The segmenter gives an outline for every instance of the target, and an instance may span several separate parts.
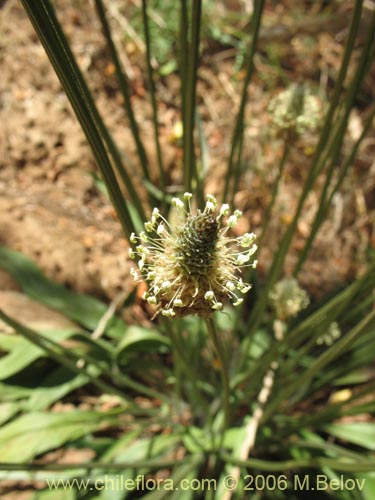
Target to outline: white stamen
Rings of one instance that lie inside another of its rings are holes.
[[[132,267],[130,270],[130,274],[132,275],[134,280],[137,281],[138,281],[138,274],[136,270]]]
[[[205,208],[205,212],[211,212],[215,209],[215,205],[211,201],[207,201],[206,204]]]
[[[241,247],[247,247],[251,245],[254,241],[256,239],[256,235],[253,233],[247,233],[242,236],[243,237],[238,238],[239,244],[240,242]]]
[[[238,218],[234,215],[232,215],[228,218],[227,223],[227,227],[233,228],[231,227],[233,227],[237,224],[238,220]]]
[[[217,203],[217,202],[216,198],[212,195],[211,194],[207,194],[207,198],[206,196],[208,202],[212,203],[214,206],[215,208]]]
[[[152,232],[153,230],[153,223],[149,221],[148,221],[144,223],[145,230],[148,232]]]
[[[183,201],[178,198],[172,198],[172,205],[177,208],[182,208],[182,209],[184,208],[184,204]]]
[[[248,252],[248,255],[251,256],[257,251],[258,247],[255,243]]]
[[[171,317],[175,316],[175,313],[173,309],[169,309],[165,310],[162,310],[162,315],[167,317]]]
[[[141,240],[141,241],[146,242],[148,242],[148,238],[145,232],[143,231],[141,231],[139,235],[139,236]]]
[[[250,256],[248,254],[242,253],[244,254],[240,254],[237,256],[236,263],[241,266],[248,262],[250,260]]]
[[[229,204],[223,204],[220,209],[219,213],[219,217],[226,216],[229,212],[230,207]]]

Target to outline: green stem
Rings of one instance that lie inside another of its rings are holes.
[[[356,407],[355,401],[369,394],[373,394],[375,389],[375,383],[371,383],[363,387],[365,388],[352,395],[350,399],[350,408],[348,408],[348,400],[343,401],[334,404],[330,404],[322,409],[308,415],[302,416],[296,420],[290,422],[289,425],[285,427],[285,430],[281,431],[280,438],[281,440],[299,431],[299,429],[304,428],[314,427],[328,423],[333,420],[342,418],[346,414],[348,410],[351,410]],[[346,409],[342,408],[346,406]]]
[[[281,179],[284,172],[286,162],[289,154],[290,148],[290,140],[289,136],[286,136],[283,145],[283,151],[281,160],[280,160],[277,177],[274,183],[273,187],[271,200],[267,208],[264,218],[262,228],[262,232],[257,242],[258,246],[260,246],[268,227],[271,218],[272,210],[274,206],[278,192],[280,184]]]
[[[160,189],[162,190],[164,195],[165,187],[164,165],[163,161],[159,137],[159,128],[157,108],[155,93],[155,85],[153,77],[153,71],[151,63],[151,46],[147,10],[147,0],[142,0],[142,12],[144,32],[146,47],[146,59],[148,80],[151,102],[153,113],[154,137],[159,168]],[[163,197],[163,204],[165,200]]]
[[[247,93],[254,66],[254,57],[257,47],[258,37],[260,29],[261,21],[265,0],[259,0],[255,2],[254,8],[254,12],[252,15],[252,21],[253,35],[247,62],[247,69],[242,94],[239,110],[233,134],[227,172],[225,179],[225,183],[223,197],[223,201],[226,202],[229,192],[229,185],[232,179],[238,179],[238,177],[235,173],[239,168],[241,154],[240,149],[244,128],[244,121],[245,109],[247,101]],[[237,187],[236,182],[233,182],[232,189],[233,197]],[[234,162],[237,153],[237,163]]]
[[[101,391],[106,393],[115,394],[124,400],[129,401],[129,397],[124,395],[123,392],[113,385],[111,385],[99,378],[101,375],[107,375],[108,370],[106,370],[105,364],[88,355],[87,353],[83,356],[78,355],[70,349],[65,348],[58,343],[45,337],[37,332],[27,327],[10,317],[0,309],[0,318],[25,337],[29,341],[43,350],[52,358],[72,372],[85,375],[89,381],[98,387]],[[168,403],[168,398],[162,394],[148,387],[141,383],[134,381],[129,377],[119,373],[118,380],[125,386],[137,392],[144,394],[149,397]],[[87,364],[80,367],[79,363],[83,358]]]
[[[123,195],[121,191],[106,148],[113,155],[115,147],[108,131],[97,109],[91,94],[76,61],[52,6],[49,0],[40,0],[40,2],[33,2],[29,0],[22,0],[23,5],[64,89],[91,147],[106,184],[112,202],[115,208],[127,238],[130,238],[131,232],[135,231],[133,221]]]
[[[186,67],[186,74],[188,77],[186,82],[181,89],[185,94],[183,99],[184,103],[183,109],[185,113],[183,119],[183,136],[184,146],[183,150],[184,154],[184,189],[189,192],[192,191],[192,180],[196,178],[196,161],[194,147],[194,134],[196,99],[196,90],[199,48],[200,25],[201,17],[201,0],[193,0],[190,42],[185,47],[188,51],[184,59]]]
[[[311,248],[316,235],[325,218],[331,204],[333,197],[340,187],[349,169],[353,164],[360,145],[367,134],[371,126],[375,113],[375,106],[374,106],[359,138],[356,143],[355,143],[349,156],[342,167],[338,179],[328,195],[331,180],[336,163],[334,158],[331,163],[331,170],[332,174],[327,176],[321,197],[320,203],[317,210],[310,232],[309,236],[301,253],[297,264],[293,274],[297,276],[301,270]]]
[[[234,206],[234,201],[237,190],[239,179],[240,179],[241,169],[242,154],[244,139],[244,131],[245,125],[243,122],[241,127],[240,132],[238,147],[236,158],[236,160],[232,184],[233,182],[233,187],[230,199],[230,204]]]
[[[208,169],[209,157],[208,147],[203,128],[202,120],[201,120],[199,115],[199,111],[197,109],[196,116],[196,122],[199,142],[200,156],[200,161],[197,165],[197,179],[196,194],[198,206],[204,207],[204,188],[205,180],[207,173]]]
[[[95,4],[102,27],[104,36],[105,36],[109,51],[115,67],[116,74],[121,92],[122,92],[124,104],[129,120],[133,136],[141,163],[144,175],[147,180],[151,180],[148,169],[148,159],[140,137],[138,125],[134,114],[130,97],[130,91],[128,81],[122,69],[115,45],[112,39],[110,28],[106,16],[104,6],[102,0],[95,0]]]
[[[269,293],[273,285],[277,280],[281,273],[285,258],[295,232],[296,227],[307,197],[323,167],[321,160],[324,149],[331,136],[332,123],[335,111],[338,105],[344,81],[352,52],[354,48],[355,40],[359,24],[363,2],[359,0],[355,5],[352,20],[342,64],[339,73],[333,94],[330,107],[327,113],[318,144],[316,148],[313,160],[299,199],[298,205],[291,223],[287,229],[279,245],[279,247],[268,273],[267,281],[259,298],[248,319],[249,330],[243,352],[245,356],[239,366],[239,372],[243,368],[246,357],[255,333],[263,317],[263,314],[267,306]]]
[[[39,463],[12,463],[0,462],[0,470],[17,471],[63,471],[80,469],[85,470],[102,469],[123,471],[126,469],[140,469],[144,468],[149,469],[159,469],[159,467],[168,468],[195,461],[200,461],[202,458],[199,454],[191,456],[187,456],[179,460],[161,460],[160,457],[142,460],[132,460],[120,463],[97,462],[71,463],[49,463],[45,464]]]
[[[230,386],[228,364],[227,356],[225,350],[225,348],[217,330],[216,324],[211,316],[205,320],[209,336],[219,359],[220,365],[220,372],[222,381],[223,393],[223,401],[224,419],[221,438],[219,443],[221,448],[225,433],[230,424],[231,417],[230,394]]]
[[[263,415],[262,422],[264,423],[274,414],[281,402],[287,402],[291,395],[295,393],[300,388],[302,384],[307,384],[318,372],[322,373],[322,370],[331,362],[335,359],[339,358],[340,355],[347,350],[360,335],[375,328],[375,311],[372,311],[355,327],[328,349],[309,366],[301,376],[287,386],[280,389],[279,393],[272,400]]]
[[[187,31],[188,33],[188,19],[187,6],[185,0],[180,0],[179,35],[179,69],[181,85],[181,110],[183,126],[185,126],[186,106],[186,93],[187,71],[188,38]]]
[[[366,472],[373,471],[373,461],[365,460],[362,462],[354,461],[350,462],[334,458],[316,457],[304,459],[300,459],[280,461],[269,461],[258,459],[239,460],[226,453],[222,453],[221,458],[226,462],[234,464],[244,469],[270,471],[283,471],[296,470],[302,468],[311,468],[320,469],[323,467],[328,467],[335,470],[351,472]]]
[[[202,396],[199,390],[199,386],[201,385],[196,373],[192,368],[188,358],[186,356],[186,350],[182,344],[180,337],[180,333],[171,328],[170,332],[170,336],[172,343],[176,353],[181,361],[182,369],[190,379],[192,383],[192,387],[194,388],[194,395],[193,399],[196,399],[197,404],[193,405],[196,407],[202,407],[207,414],[209,414],[209,409],[206,400]]]
[[[265,373],[268,367],[273,361],[281,358],[283,354],[295,349],[304,344],[307,339],[314,335],[318,327],[320,331],[326,327],[339,316],[345,323],[347,317],[345,313],[349,304],[355,304],[360,302],[371,293],[374,287],[375,270],[367,273],[360,279],[348,286],[341,292],[335,296],[289,331],[282,341],[273,344],[251,369],[244,370],[233,379],[232,383],[232,387],[245,386],[244,397],[251,399],[255,395],[257,387],[257,382]],[[247,338],[242,342],[245,346]],[[245,347],[241,346],[241,352]],[[284,367],[284,362],[281,368],[281,371]]]
[[[99,379],[103,368],[98,364],[95,365],[90,358],[90,362],[86,356],[89,366],[78,367],[77,362],[82,358],[64,348],[59,344],[39,334],[33,330],[17,322],[0,309],[0,319],[20,333],[32,343],[47,353],[50,357],[54,359],[63,366],[75,373],[85,375],[89,381],[99,388],[103,392],[111,394],[115,394],[125,401],[130,401],[121,391]]]
[[[192,387],[191,395],[192,401],[192,409],[197,408],[202,409],[205,417],[206,417],[204,423],[207,427],[211,437],[212,446],[214,446],[214,436],[212,428],[212,412],[207,401],[201,391],[202,387],[202,383],[187,356],[187,351],[181,340],[181,336],[180,332],[175,330],[173,326],[165,330],[169,332],[169,334],[176,357],[174,364],[177,388],[176,392],[181,394],[184,383],[183,378],[179,376],[180,372],[184,372],[190,379]],[[181,363],[176,362],[181,360]]]

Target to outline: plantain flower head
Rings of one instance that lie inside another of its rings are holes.
[[[293,278],[284,278],[276,283],[270,292],[269,297],[279,319],[284,321],[289,318],[296,316],[300,311],[308,306],[310,301],[307,292],[300,287],[297,281]]]
[[[319,337],[318,336],[317,343],[318,345],[322,345],[324,344],[327,346],[331,346],[341,335],[341,331],[339,326],[337,322],[334,322],[330,324],[326,333]]]
[[[173,198],[172,205],[179,214],[181,222],[178,227],[173,227],[162,215],[156,207],[153,211],[151,219],[144,224],[145,230],[138,235],[132,234],[131,241],[136,247],[129,250],[130,257],[137,261],[139,270],[132,268],[131,273],[136,281],[146,280],[150,288],[143,294],[143,299],[157,307],[156,312],[168,317],[196,314],[205,318],[215,311],[222,309],[225,302],[231,301],[235,307],[243,302],[242,295],[250,291],[251,285],[241,279],[241,270],[246,267],[256,267],[257,261],[252,258],[257,249],[254,233],[248,233],[237,237],[229,236],[230,229],[236,225],[242,214],[238,209],[231,215],[228,203],[217,207],[217,201],[212,195],[208,195],[204,211],[198,210],[193,212],[190,201],[192,197],[192,193],[185,193],[182,198]]]
[[[304,85],[293,84],[274,97],[269,103],[268,110],[271,115],[273,124],[280,132],[291,131],[298,135],[302,135],[307,132],[313,132],[318,129],[322,119],[323,107],[322,102],[318,96],[312,94]]]

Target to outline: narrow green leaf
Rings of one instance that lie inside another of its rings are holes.
[[[100,320],[107,310],[107,305],[94,298],[86,295],[73,292],[45,277],[39,268],[29,259],[20,253],[5,247],[0,247],[0,267],[8,272],[14,277],[25,293],[34,299],[52,308],[62,312],[68,317],[76,321],[85,327],[94,330]],[[125,325],[118,317],[113,317],[109,323],[106,330],[107,334],[116,338],[121,337],[125,329]]]
[[[262,223],[262,228],[260,237],[257,239],[257,243],[260,247],[269,225],[271,218],[272,212],[277,196],[279,188],[284,171],[287,160],[289,155],[290,149],[290,145],[289,138],[285,138],[283,145],[283,151],[282,156],[279,163],[277,176],[274,182],[272,191],[271,200],[266,210]]]
[[[205,429],[199,428],[191,425],[185,429],[186,431],[183,437],[183,442],[188,451],[193,454],[212,451],[212,447],[213,443],[210,435]]]
[[[118,455],[119,455],[136,441],[142,433],[143,431],[141,426],[133,430],[127,432],[121,436],[110,445],[101,457],[102,463],[109,462],[115,462]]]
[[[334,470],[346,472],[369,472],[373,471],[375,461],[367,460],[360,463],[354,461],[333,459],[324,457],[316,457],[304,459],[272,461],[253,458],[243,461],[235,458],[226,453],[221,453],[222,459],[229,463],[237,465],[246,469],[249,468],[252,470],[277,471],[286,471],[302,469],[320,469],[324,467],[328,467]]]
[[[169,479],[173,482],[174,491],[162,488],[152,492],[143,496],[144,499],[149,500],[160,500],[164,499],[173,500],[193,500],[196,494],[193,488],[186,489],[187,481],[191,481],[199,477],[199,466],[202,461],[201,457],[199,456],[195,459],[188,463],[182,464],[174,467]],[[184,488],[179,487],[182,480],[184,480]],[[208,489],[208,485],[206,483],[206,489]]]
[[[136,206],[132,202],[128,202],[128,208],[129,212],[131,215],[134,223],[134,227],[136,231],[138,234],[143,230],[144,230],[144,223],[147,219],[143,212],[142,211],[143,215],[140,215],[140,213]]]
[[[362,496],[363,496],[362,500],[373,500],[374,493],[375,489],[375,472],[369,472],[371,473],[363,474],[356,474],[355,476],[361,483],[363,482]]]
[[[184,187],[185,191],[192,192],[192,180],[196,180],[196,163],[194,147],[194,132],[196,105],[196,95],[197,73],[199,61],[199,50],[201,17],[201,0],[192,0],[192,8],[189,43],[182,48],[186,50],[184,58],[186,62],[186,80],[182,88],[185,95],[183,99],[184,104],[183,109],[183,165]],[[186,18],[181,21],[186,23]]]
[[[197,183],[201,191],[201,198],[203,198],[203,188],[206,175],[208,171],[209,163],[209,149],[207,141],[204,133],[203,124],[201,119],[199,115],[199,111],[197,109],[196,114],[196,120],[198,135],[200,149],[201,155],[201,163],[197,165]]]
[[[286,402],[293,395],[303,387],[303,384],[307,385],[314,376],[330,363],[341,355],[347,348],[351,346],[358,336],[374,328],[375,324],[375,310],[366,316],[361,322],[343,337],[338,340],[335,344],[328,349],[312,363],[310,367],[303,372],[298,378],[286,386],[280,389],[270,402],[263,415],[263,422],[265,421],[273,415],[275,410],[282,401]]]
[[[287,417],[284,415],[280,415],[275,418],[275,420],[285,422],[285,418],[289,421],[285,424],[284,430],[280,432],[280,437],[284,438],[309,427],[316,426],[321,426],[332,423],[332,421],[339,419],[347,414],[355,413],[358,407],[361,413],[370,413],[367,408],[364,408],[359,402],[370,394],[373,394],[375,388],[375,384],[373,382],[372,384],[368,384],[352,393],[350,399],[344,399],[334,403],[329,402],[323,407],[311,414],[307,414],[303,416],[295,417]]]
[[[0,358],[0,380],[4,380],[20,371],[28,366],[38,358],[46,356],[45,351],[39,347],[30,343],[27,339],[21,339],[16,348],[6,355]],[[55,331],[44,331],[43,335],[48,338],[52,338],[54,341],[59,342],[72,336],[76,332],[73,330],[65,330],[59,331],[53,330]]]
[[[72,489],[54,488],[52,489],[44,490],[35,492],[31,499],[32,500],[76,500],[77,496],[75,491]]]
[[[172,201],[173,196],[162,191],[157,187],[149,181],[145,180],[144,182],[144,186],[148,192],[152,195],[155,200],[161,201],[165,198],[166,203],[170,204]]]
[[[24,387],[16,385],[10,385],[0,382],[0,400],[3,402],[18,402],[23,399],[29,397],[33,392],[33,388]]]
[[[132,439],[135,437],[133,433],[130,440],[126,439],[122,441],[121,446],[115,446],[115,453],[110,452],[106,459],[110,456],[112,462],[140,462],[143,460],[152,459],[158,457],[162,460],[162,456],[165,452],[170,455],[181,438],[177,435],[158,435],[148,438],[144,438]]]
[[[43,382],[36,388],[32,392],[24,407],[25,410],[30,411],[39,411],[43,410],[76,389],[83,386],[89,382],[89,378],[84,375],[72,375],[72,372],[63,367],[59,367],[49,373],[44,382]]]
[[[4,403],[0,403],[0,426],[12,417],[20,410],[21,406],[18,402],[2,402]],[[0,394],[1,396],[1,388],[0,390]],[[2,399],[0,396],[0,401]]]
[[[125,361],[126,355],[131,352],[137,351],[146,352],[150,352],[164,348],[170,349],[170,340],[153,329],[143,328],[135,325],[128,328],[124,336],[117,349],[117,356],[119,361]]]
[[[329,160],[326,173],[324,185],[320,196],[318,206],[309,236],[301,253],[294,272],[294,276],[298,274],[309,252],[316,235],[328,212],[331,202],[336,191],[344,179],[350,167],[354,162],[355,157],[361,143],[372,124],[375,111],[374,107],[360,136],[353,147],[352,151],[347,160],[341,168],[338,183],[332,188],[332,179],[337,169],[337,165],[342,146],[345,136],[345,132],[352,107],[366,73],[371,51],[375,51],[374,46],[375,15],[373,15],[372,21],[367,38],[367,42],[362,50],[358,67],[349,86],[344,104],[344,113],[340,120],[338,129],[333,139],[329,149]],[[326,163],[324,158],[322,165]]]
[[[0,455],[2,460],[8,462],[26,462],[45,452],[56,448],[94,431],[114,421],[114,417],[110,415],[91,411],[84,412],[80,411],[75,411],[70,413],[31,413],[24,415],[13,421],[7,424],[0,429]]]
[[[324,165],[321,161],[321,155],[331,135],[333,117],[338,105],[349,63],[353,50],[361,16],[362,4],[362,0],[358,0],[355,4],[350,28],[343,58],[333,94],[330,106],[325,118],[318,144],[315,150],[314,156],[305,182],[298,203],[292,222],[286,230],[275,255],[262,293],[248,318],[249,332],[247,344],[250,345],[253,336],[262,318],[268,302],[269,292],[281,273],[285,258],[293,237],[308,194],[313,186]]]
[[[139,129],[133,109],[131,97],[131,93],[128,80],[121,64],[115,45],[113,41],[109,24],[107,20],[105,9],[102,0],[95,0],[95,5],[102,28],[112,60],[114,64],[119,87],[122,93],[124,106],[128,117],[130,126],[145,179],[150,181],[149,167],[149,162],[139,131]],[[138,216],[145,220],[145,215],[138,195],[135,188],[131,177],[123,165],[120,156],[116,155],[114,159],[116,163],[117,169],[138,211]]]
[[[175,467],[171,476],[175,484],[179,484],[183,480],[185,479],[192,482],[189,484],[195,484],[191,481],[198,479],[200,472],[200,466],[202,462],[202,457],[198,455],[198,457],[190,463],[181,465],[177,467]],[[175,491],[171,494],[169,491],[169,496],[165,498],[169,498],[172,500],[192,500],[196,497],[196,493],[192,488],[188,490],[181,491],[181,487],[178,491]]]
[[[375,452],[375,424],[370,422],[355,422],[351,423],[340,423],[327,425],[322,428],[329,434],[344,441],[358,445]]]
[[[151,44],[149,28],[149,22],[147,10],[147,0],[142,0],[142,13],[144,34],[146,46],[146,59],[148,83],[153,115],[154,138],[159,168],[159,175],[160,189],[164,192],[165,188],[164,167],[159,136],[159,124],[156,97],[156,91],[155,86],[152,66],[151,62],[152,58],[151,51]]]
[[[373,375],[369,368],[361,368],[346,374],[339,378],[333,381],[335,386],[339,386],[352,385],[361,384],[369,381],[373,379]]]
[[[68,369],[75,373],[85,375],[89,378],[91,382],[105,392],[117,394],[122,399],[126,399],[126,396],[114,386],[109,384],[98,378],[103,371],[103,364],[85,353],[82,357],[77,355],[70,350],[63,347],[50,339],[19,323],[7,315],[0,309],[0,318],[34,344],[46,351],[51,358],[55,360]],[[83,358],[87,365],[78,366]]]
[[[231,148],[225,182],[223,197],[223,202],[227,202],[229,193],[230,184],[232,182],[232,186],[231,197],[233,199],[236,189],[236,183],[231,181],[238,177],[238,171],[241,158],[241,144],[243,139],[245,110],[248,97],[248,90],[254,67],[254,58],[257,48],[262,15],[265,2],[264,0],[256,0],[254,4],[254,10],[251,21],[252,29],[252,38],[247,58],[246,67],[246,73],[242,92],[240,105],[236,120],[235,126],[232,137]],[[237,162],[235,165],[235,158],[237,158]]]
[[[179,70],[181,85],[181,111],[183,119],[183,123],[185,123],[186,109],[186,101],[187,97],[186,90],[186,86],[188,67],[187,59],[188,53],[188,25],[189,21],[187,9],[187,2],[184,0],[180,0],[179,27]]]
[[[351,309],[348,305],[363,301],[363,297],[367,298],[372,291],[375,285],[375,268],[353,283],[324,303],[290,330],[281,342],[274,342],[255,366],[251,365],[247,371],[242,370],[234,380],[238,386],[238,384],[246,381],[246,394],[250,397],[253,391],[256,387],[256,382],[263,376],[273,360],[279,359],[282,355],[286,353],[290,354],[291,348],[295,348],[300,345],[305,346],[306,338],[309,343],[312,337],[316,337],[320,334],[322,330],[327,328],[331,322],[335,321],[339,315],[342,320],[345,321],[345,316]],[[290,358],[282,363],[279,370],[286,373],[293,373],[293,368],[298,362],[298,358]],[[253,345],[254,341],[249,343],[249,339],[245,337],[241,351],[248,354],[242,361],[248,363],[249,357],[249,348]]]
[[[70,47],[52,6],[49,0],[41,0],[37,2],[30,0],[22,0],[23,5],[66,93],[90,145],[107,186],[113,204],[118,215],[124,231],[128,238],[135,229],[127,207],[126,201],[121,191],[113,168],[107,150],[111,151],[112,157],[118,157],[118,152],[106,127],[103,122]]]
[[[190,457],[190,456],[179,460],[173,459],[163,459],[159,457],[152,459],[147,459],[138,461],[130,460],[127,462],[110,463],[102,462],[88,462],[83,464],[71,463],[39,463],[0,462],[0,471],[29,471],[33,471],[33,477],[37,479],[45,479],[45,471],[61,471],[65,474],[71,471],[80,471],[80,475],[85,471],[101,470],[122,471],[126,469],[137,470],[143,468],[151,470],[160,470],[164,468],[169,468],[179,464],[185,463],[197,458],[197,455]],[[35,473],[35,471],[43,471],[43,475]],[[24,477],[30,478],[29,472]]]
[[[340,458],[344,459],[345,457],[350,458],[357,461],[366,460],[366,456],[361,456],[361,454],[353,451],[342,446],[337,445],[329,442],[316,433],[303,429],[301,429],[300,433],[303,437],[303,439],[292,444],[298,448],[305,448],[311,450],[322,450],[326,452],[327,456],[334,458]]]

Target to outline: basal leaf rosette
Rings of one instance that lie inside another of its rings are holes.
[[[229,204],[224,204],[218,209],[216,200],[212,195],[208,195],[204,210],[193,211],[191,205],[192,193],[185,193],[182,199],[173,197],[172,204],[180,214],[182,222],[179,227],[172,227],[156,207],[153,211],[151,219],[144,224],[145,229],[137,236],[133,233],[130,238],[134,248],[129,249],[129,255],[138,263],[138,269],[132,268],[131,273],[137,282],[144,280],[150,285],[143,297],[148,303],[156,306],[156,312],[168,317],[181,317],[192,314],[207,317],[217,310],[221,310],[225,302],[231,301],[234,306],[240,305],[243,301],[242,295],[250,291],[251,285],[242,281],[241,274],[243,269],[250,266],[256,268],[257,261],[252,259],[257,249],[254,242],[256,237],[254,233],[247,233],[237,237],[230,236],[230,229],[234,227],[242,215],[241,211],[236,210],[231,215]]]

